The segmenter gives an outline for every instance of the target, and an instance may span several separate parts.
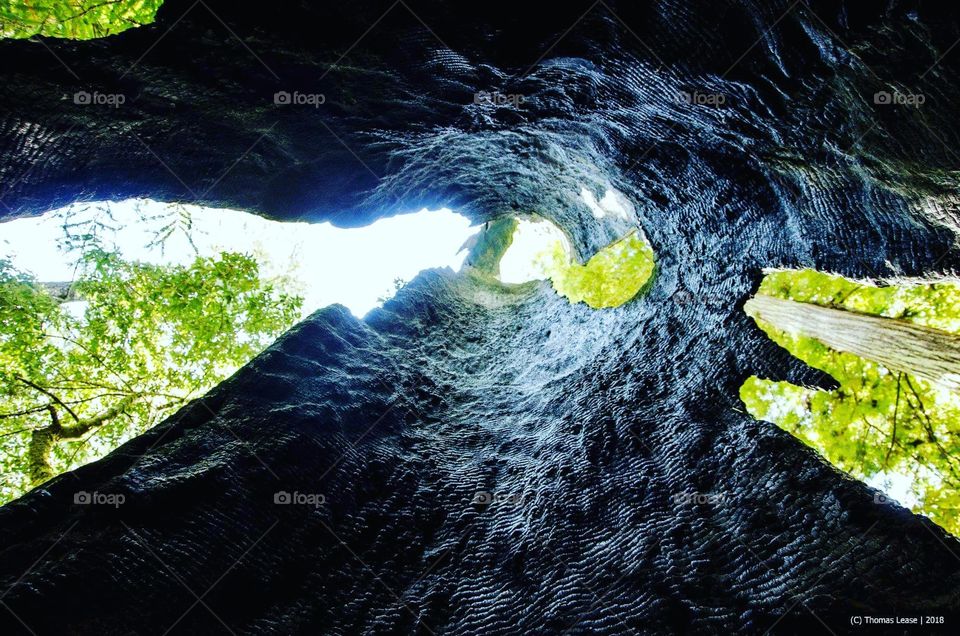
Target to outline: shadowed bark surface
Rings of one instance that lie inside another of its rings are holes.
[[[635,631],[755,632],[774,624],[782,632],[816,616],[841,631],[852,614],[951,613],[960,606],[960,544],[928,521],[890,503],[875,503],[875,491],[844,477],[786,433],[743,414],[736,390],[749,374],[815,385],[825,380],[770,342],[741,310],[765,267],[811,267],[859,277],[953,273],[957,265],[957,96],[957,10],[914,1],[862,9],[855,2],[603,3],[566,9],[553,4],[401,2],[329,3],[279,0],[266,7],[217,0],[166,2],[155,25],[93,42],[1,42],[0,174],[5,215],[35,214],[71,200],[140,196],[238,207],[274,217],[363,225],[381,216],[448,204],[483,222],[511,212],[536,212],[563,227],[584,259],[639,224],[658,254],[650,293],[614,310],[569,305],[544,283],[506,288],[474,275],[427,271],[362,322],[337,305],[315,313],[211,394],[100,461],[57,479],[0,509],[0,585],[3,633],[217,633],[628,633]],[[626,218],[595,218],[578,195],[583,186],[600,196],[613,186],[634,204]],[[322,106],[274,104],[280,92],[325,95]],[[925,95],[923,106],[875,103],[876,92]],[[126,97],[121,106],[73,103],[77,91]],[[525,96],[520,105],[475,104],[478,91]],[[75,503],[77,493],[124,495],[120,505]],[[324,496],[323,504],[275,503],[277,493]],[[722,106],[699,103],[696,95],[724,95]]]

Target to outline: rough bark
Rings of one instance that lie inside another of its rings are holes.
[[[960,390],[960,336],[901,320],[873,316],[778,298],[760,294],[744,303],[747,313],[789,333],[813,338],[836,350],[853,354],[878,363],[892,370],[906,373],[938,384],[952,390]]]
[[[608,2],[585,7],[553,3],[327,2],[280,0],[269,5],[170,0],[154,26],[91,43],[0,43],[3,69],[0,169],[11,214],[28,214],[75,199],[140,195],[241,207],[272,216],[362,224],[387,214],[446,204],[485,222],[511,211],[539,213],[562,226],[583,258],[640,224],[657,252],[657,271],[648,294],[615,310],[569,305],[544,285],[506,287],[475,277],[430,271],[411,282],[386,306],[360,322],[339,306],[317,312],[211,394],[101,461],[62,477],[0,510],[0,572],[6,633],[24,629],[13,613],[36,632],[210,632],[227,626],[239,633],[506,633],[753,632],[818,619],[843,632],[852,614],[954,612],[960,604],[960,543],[920,516],[876,500],[873,490],[838,473],[790,435],[742,413],[736,391],[749,374],[813,385],[820,377],[771,343],[741,311],[765,267],[811,267],[852,276],[946,274],[956,269],[958,127],[957,8],[949,3],[743,2]],[[584,186],[599,196],[614,186],[635,206],[624,218],[595,218],[578,195]],[[895,86],[929,96],[922,109],[875,104],[872,95]],[[120,109],[79,107],[69,97],[79,90],[127,95]],[[318,108],[273,105],[275,91],[323,92],[328,103]],[[72,504],[78,490],[125,495],[120,507]],[[479,90],[525,95],[522,105],[475,103]],[[726,95],[722,108],[677,100],[680,91]],[[274,504],[282,492],[325,495],[322,505]]]

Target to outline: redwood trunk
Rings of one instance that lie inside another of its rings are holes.
[[[880,364],[891,370],[903,372],[938,384],[952,390],[960,390],[960,336],[901,320],[879,317],[778,298],[760,294],[746,302],[745,307],[746,312],[778,328],[793,334],[813,338],[833,349],[853,354]]]
[[[851,615],[938,614],[960,609],[960,544],[926,519],[875,501],[874,491],[838,473],[788,434],[741,412],[737,389],[750,374],[812,384],[820,377],[761,335],[741,309],[766,267],[811,267],[856,277],[958,271],[956,148],[960,147],[957,3],[759,0],[566,3],[275,0],[268,2],[167,0],[156,25],[93,42],[0,42],[0,199],[7,214],[32,214],[76,199],[142,196],[246,208],[269,216],[361,225],[387,214],[448,205],[483,223],[505,213],[539,213],[563,228],[582,260],[639,224],[656,251],[658,268],[648,294],[613,310],[572,306],[545,285],[510,288],[434,270],[418,277],[363,322],[336,306],[317,312],[208,396],[96,463],[59,478],[0,510],[0,633],[75,633],[234,632],[241,633],[756,633],[802,621],[847,632]],[[584,187],[600,199],[611,186],[633,204],[623,215],[594,216],[579,194]],[[893,86],[928,95],[923,107],[876,103],[872,96]],[[78,90],[125,94],[121,109],[76,105],[70,97]],[[73,505],[77,491],[124,494],[123,506]],[[274,104],[278,91],[325,94],[322,107]],[[480,92],[525,96],[502,104],[475,97]]]

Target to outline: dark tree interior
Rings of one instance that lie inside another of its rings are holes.
[[[59,477],[0,510],[1,632],[80,634],[220,633],[742,633],[848,629],[852,613],[950,614],[960,608],[960,542],[934,524],[895,505],[877,505],[874,490],[841,474],[789,434],[744,413],[736,391],[752,373],[814,386],[831,382],[769,341],[742,311],[766,267],[809,267],[851,276],[949,274],[957,270],[960,59],[958,8],[950,2],[601,2],[590,3],[276,0],[268,5],[221,0],[166,0],[156,23],[100,40],[1,41],[0,215],[31,215],[71,201],[144,197],[242,208],[273,218],[323,220],[350,227],[425,206],[456,208],[481,223],[514,213],[538,213],[563,227],[583,259],[639,224],[657,252],[657,274],[646,296],[603,312],[564,301],[545,284],[512,289],[451,272],[427,271],[364,321],[337,306],[321,309],[206,397],[104,459]],[[577,193],[612,186],[635,203],[635,219],[595,218]],[[926,94],[925,108],[879,109],[872,96],[895,86]],[[83,108],[70,98],[78,91],[125,94],[124,108]],[[727,506],[677,506],[677,492],[734,492]],[[122,508],[73,506],[76,491],[125,493]],[[726,94],[723,108],[679,108],[677,93]],[[323,507],[274,505],[278,491],[324,494]],[[323,105],[277,105],[276,92],[324,94]],[[493,106],[474,103],[477,92],[525,95],[521,104]],[[523,494],[524,507],[490,506],[476,492]]]

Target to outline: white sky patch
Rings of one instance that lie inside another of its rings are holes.
[[[299,282],[304,300],[304,315],[332,303],[344,304],[359,318],[378,305],[378,296],[392,297],[396,277],[408,281],[425,269],[439,267],[460,268],[467,253],[457,251],[475,230],[466,217],[445,209],[407,214],[380,220],[363,228],[341,229],[326,223],[286,222],[273,221],[245,212],[142,200],[129,200],[120,202],[71,205],[71,221],[97,217],[116,229],[103,239],[105,247],[116,247],[124,258],[157,264],[189,264],[198,256],[212,256],[224,250],[253,254],[261,264],[261,273],[270,276],[287,274]],[[0,223],[0,257],[9,258],[17,268],[31,273],[42,282],[72,281],[76,258],[61,249],[63,216],[54,211],[41,216]],[[162,244],[148,247],[158,230],[177,218],[189,219],[194,248],[183,231],[175,231]],[[105,216],[103,209],[108,210],[113,220]]]
[[[909,508],[917,506],[920,502],[914,492],[914,478],[910,475],[899,473],[892,473],[882,472],[874,475],[870,478],[865,480],[866,484],[872,487],[883,491],[887,497],[894,500],[903,506]]]
[[[569,254],[569,244],[564,234],[556,225],[546,220],[536,220],[518,219],[519,223],[510,246],[500,261],[500,280],[505,283],[518,284],[534,280],[547,279],[548,275],[542,266],[540,256],[552,250],[554,246],[559,240]]]
[[[581,198],[591,211],[596,219],[602,219],[608,216],[615,217],[624,220],[629,220],[635,217],[634,208],[627,198],[614,188],[607,188],[602,198],[598,201],[594,193],[585,187],[582,187],[580,193]]]
[[[71,301],[62,303],[61,308],[65,310],[76,320],[82,320],[86,312],[89,302],[80,300],[82,301]]]

